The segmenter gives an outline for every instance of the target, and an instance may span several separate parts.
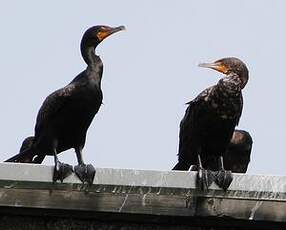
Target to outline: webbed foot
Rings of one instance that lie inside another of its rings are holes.
[[[64,179],[73,173],[73,167],[71,165],[63,163],[59,161],[57,161],[55,167],[54,166],[53,178],[53,182],[57,182],[55,181],[60,180],[61,182],[62,183]]]
[[[228,170],[221,170],[216,172],[215,181],[216,184],[225,191],[228,189],[233,179],[232,172]]]
[[[74,167],[74,169],[75,173],[82,182],[85,183],[85,182],[89,184],[90,185],[92,184],[95,176],[96,171],[92,164],[84,165],[86,164],[81,164]]]
[[[200,167],[199,167],[197,175],[197,185],[200,189],[202,191],[207,191],[209,186],[212,184],[215,178],[213,172],[209,170],[206,170]]]

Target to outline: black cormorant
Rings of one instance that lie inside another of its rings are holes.
[[[236,129],[233,134],[230,142],[227,147],[225,152],[223,155],[223,160],[224,166],[226,170],[230,170],[235,173],[246,173],[250,159],[253,141],[251,136],[247,131],[243,130],[238,130]],[[213,160],[210,158],[208,161],[204,162],[204,167],[208,169],[210,168],[213,169],[217,168],[217,162]],[[197,165],[191,165],[190,170],[193,171],[197,171]]]
[[[54,92],[47,97],[43,103],[38,113],[36,121],[34,138],[32,146],[28,149],[9,159],[5,162],[21,162],[21,159],[36,153],[41,160],[46,155],[53,155],[55,163],[53,181],[62,180],[72,172],[72,166],[60,162],[56,154],[74,147],[76,153],[78,165],[73,169],[82,182],[92,184],[95,174],[95,170],[93,166],[84,164],[82,157],[82,150],[85,144],[87,130],[96,114],[101,106],[103,97],[101,87],[101,83],[103,68],[103,64],[99,56],[95,54],[95,49],[100,42],[113,33],[123,30],[124,26],[115,27],[103,26],[95,26],[88,29],[84,34],[81,41],[81,53],[83,58],[87,65],[87,68],[77,76],[66,86]]]
[[[216,83],[218,84],[208,88],[202,92],[193,100],[189,102],[185,115],[180,124],[179,144],[178,157],[178,162],[172,170],[188,170],[192,164],[199,166],[197,181],[199,186],[202,190],[207,189],[213,180],[222,188],[226,190],[229,186],[232,180],[231,172],[224,169],[223,160],[223,156],[230,141],[235,127],[238,123],[241,115],[243,106],[242,91],[248,81],[248,70],[245,64],[239,59],[231,57],[218,60],[213,63],[207,63],[201,64],[198,66],[214,69],[226,75]],[[206,171],[203,167],[209,166],[208,161],[215,161],[217,162],[216,167],[206,168]],[[219,170],[216,174],[212,174],[209,170]]]
[[[241,130],[235,130],[233,134],[230,142],[223,156],[224,160],[224,165],[226,170],[231,170],[232,172],[239,173],[246,173],[250,159],[253,141],[251,136],[247,131]]]

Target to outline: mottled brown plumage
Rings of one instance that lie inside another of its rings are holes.
[[[206,169],[211,170],[220,170],[217,183],[225,189],[229,186],[231,179],[225,177],[226,173],[222,163],[222,157],[231,139],[235,127],[238,123],[242,112],[243,105],[242,90],[245,86],[248,80],[248,70],[245,64],[237,58],[224,58],[213,63],[205,64],[201,64],[200,66],[214,69],[226,75],[216,83],[218,84],[208,88],[198,95],[195,99],[188,103],[188,107],[180,125],[178,161],[177,165],[172,169],[177,170],[188,170],[192,164],[199,165],[200,170]],[[203,189],[209,186],[202,180],[198,180],[202,188]],[[206,176],[203,170],[199,174],[200,179]],[[215,164],[210,164],[207,162],[218,162]]]

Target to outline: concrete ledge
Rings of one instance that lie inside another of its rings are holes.
[[[241,222],[251,224],[263,223],[274,224],[286,224],[286,177],[280,176],[260,176],[235,174],[234,179],[228,191],[223,191],[213,184],[208,192],[198,191],[195,186],[196,172],[164,171],[152,171],[121,169],[112,169],[98,168],[93,185],[89,187],[82,185],[75,175],[70,176],[62,183],[53,184],[51,180],[54,167],[41,165],[1,163],[0,168],[0,209],[2,213],[16,212],[24,209],[29,213],[41,215],[46,212],[56,216],[73,214],[78,217],[96,218],[101,215],[110,214],[115,214],[116,218],[123,218],[131,219],[135,216],[142,216],[146,222],[150,219],[159,221],[165,218],[189,218],[184,220],[191,224],[202,218],[217,223],[223,221],[226,225],[231,222],[232,226]]]

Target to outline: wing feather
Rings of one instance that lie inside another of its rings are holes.
[[[57,115],[60,111],[70,100],[76,88],[76,84],[70,84],[66,86],[65,87],[58,90],[49,95],[44,101],[38,113],[36,121],[35,132],[35,136],[41,131],[42,127],[46,126],[53,118],[53,117]]]

